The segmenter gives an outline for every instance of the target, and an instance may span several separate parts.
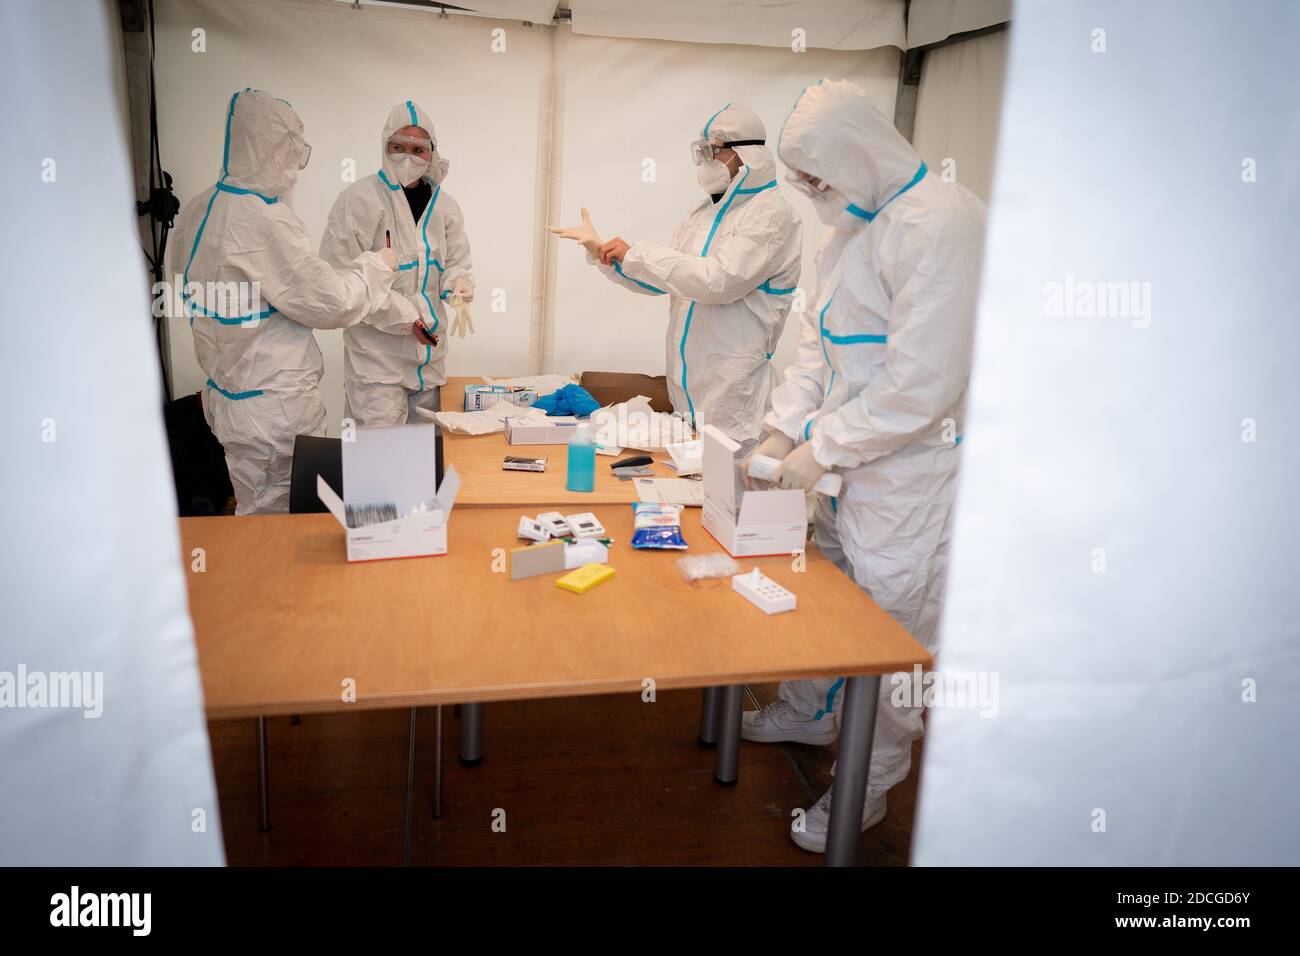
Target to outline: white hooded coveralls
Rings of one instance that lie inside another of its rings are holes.
[[[393,287],[423,318],[425,325],[440,337],[436,348],[419,339],[408,325],[389,333],[367,325],[350,328],[344,332],[344,383],[348,415],[359,426],[384,426],[405,424],[416,405],[430,406],[436,388],[446,382],[445,363],[449,335],[446,300],[456,280],[463,277],[473,286],[470,248],[459,203],[440,186],[450,164],[437,155],[434,127],[428,115],[409,99],[391,109],[381,137],[381,170],[349,186],[337,199],[329,215],[320,248],[322,257],[336,265],[350,261],[362,252],[384,248],[387,231],[399,261],[399,276]],[[416,223],[387,148],[396,130],[413,125],[425,131],[435,147],[430,171],[423,178],[431,184],[432,196]]]
[[[971,352],[985,217],[985,205],[965,188],[930,174],[911,145],[853,83],[824,82],[804,90],[783,127],[778,152],[785,165],[820,179],[848,199],[853,228],[830,228],[817,255],[817,293],[802,321],[796,360],[774,392],[765,424],[798,442],[811,442],[816,462],[841,474],[845,484],[837,501],[818,495],[814,542],[923,645],[934,652],[946,576],[948,544]],[[911,742],[922,734],[921,708],[891,703],[896,684],[882,681],[868,784],[868,800],[903,779],[909,770]],[[803,715],[829,719],[839,708],[843,678],[782,682],[778,694]]]
[[[620,264],[599,267],[612,280],[636,293],[669,296],[670,315],[666,341],[667,390],[675,412],[693,419],[696,428],[712,423],[742,445],[757,440],[775,377],[769,361],[782,332],[799,279],[802,251],[800,218],[777,186],[773,157],[765,145],[736,146],[742,165],[717,203],[704,197],[676,230],[671,247],[640,240],[633,242]],[[763,125],[751,109],[730,103],[706,121],[700,137],[722,142],[767,138]]]
[[[221,177],[217,183],[189,202],[179,216],[169,245],[167,274],[180,285],[181,304],[192,329],[196,357],[208,380],[202,399],[206,419],[223,447],[240,514],[286,511],[295,436],[325,434],[325,408],[318,388],[324,364],[312,330],[342,328],[364,320],[410,325],[418,316],[413,308],[402,313],[390,291],[395,275],[375,252],[355,257],[338,270],[315,255],[301,220],[281,197],[295,184],[306,148],[301,120],[288,103],[265,92],[247,89],[234,93],[227,108]]]

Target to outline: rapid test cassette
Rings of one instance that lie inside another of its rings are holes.
[[[750,572],[732,576],[733,589],[769,615],[794,610],[796,606],[796,595],[766,576],[756,567]]]

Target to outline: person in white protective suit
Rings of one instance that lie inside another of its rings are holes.
[[[420,315],[391,291],[397,260],[390,254],[366,252],[336,269],[315,255],[302,222],[283,198],[293,186],[310,153],[298,115],[288,103],[266,92],[247,89],[234,93],[227,107],[221,176],[217,183],[189,202],[179,216],[168,250],[168,275],[176,277],[181,307],[192,328],[196,358],[207,378],[202,400],[206,419],[223,447],[240,514],[287,511],[293,449],[296,435],[324,436],[326,411],[318,389],[324,365],[312,329],[338,329],[364,320],[394,324],[409,330]]]
[[[581,226],[551,229],[554,234],[580,241],[611,280],[635,293],[669,296],[669,323],[666,340],[667,389],[675,412],[690,419],[697,428],[712,423],[747,450],[756,445],[776,376],[769,362],[783,329],[800,276],[802,220],[777,186],[775,167],[762,122],[752,110],[739,104],[728,104],[709,118],[690,147],[700,185],[708,196],[693,207],[676,231],[671,247],[640,240],[629,244],[619,237],[602,244],[584,208]]]
[[[923,645],[934,651],[943,595],[983,242],[985,206],[966,188],[931,175],[912,146],[852,83],[825,81],[802,92],[783,129],[778,148],[792,184],[812,200],[819,217],[830,227],[817,254],[817,294],[801,325],[797,358],[776,390],[765,423],[770,432],[754,452],[783,460],[773,479],[780,487],[808,489],[831,469],[844,478],[839,498],[816,497],[814,541],[828,556]],[[743,715],[742,736],[751,741],[827,744],[835,740],[843,678],[782,682],[775,703]],[[882,678],[862,825],[863,831],[886,816],[885,792],[909,773],[911,744],[923,733],[921,708],[892,704],[896,684]],[[824,851],[830,806],[830,790],[791,831],[796,843],[807,850]]]
[[[449,324],[449,304],[463,317],[474,293],[470,249],[459,204],[441,187],[450,163],[438,155],[433,125],[428,115],[409,99],[391,109],[381,136],[381,169],[343,190],[331,210],[320,247],[322,258],[339,266],[363,252],[384,249],[389,241],[399,260],[400,276],[394,287],[422,315],[431,335],[399,327],[390,333],[372,326],[356,326],[344,331],[344,380],[347,414],[359,426],[391,426],[414,420],[417,406],[436,411],[437,388],[446,382],[445,367],[449,333],[460,332]]]

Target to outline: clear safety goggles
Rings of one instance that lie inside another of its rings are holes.
[[[430,157],[435,149],[430,139],[411,136],[399,133],[390,137],[387,147],[389,153],[404,153],[416,156],[417,158],[426,159]]]
[[[707,139],[700,139],[690,144],[690,149],[692,161],[697,166],[703,165],[715,159],[719,151],[740,146],[753,145],[765,145],[765,140],[757,139],[719,142],[715,143]]]
[[[830,191],[832,187],[828,184],[816,177],[811,176],[799,171],[789,170],[785,178],[788,184],[801,193],[810,198],[815,198]]]
[[[299,170],[303,170],[307,166],[312,150],[312,148],[310,144],[304,142],[303,147],[303,153],[300,162]]]

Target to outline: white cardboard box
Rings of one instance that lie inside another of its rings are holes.
[[[505,418],[505,429],[508,444],[568,444],[575,428],[580,422],[575,416],[556,416],[541,420],[530,420],[509,418]]]
[[[414,424],[387,428],[358,428],[353,441],[342,443],[344,496],[343,500],[318,474],[317,489],[319,497],[345,531],[348,562],[447,554],[447,526],[460,483],[454,467],[448,468],[440,488],[436,486],[436,425]],[[396,508],[399,518],[356,528],[347,527],[346,507],[390,502]],[[411,513],[413,507],[424,505],[427,510]]]
[[[807,520],[804,492],[797,490],[744,490],[740,483],[737,456],[741,446],[713,426],[706,426],[701,433],[703,445],[704,497],[702,522],[706,530],[734,557],[794,554],[806,548]]]

